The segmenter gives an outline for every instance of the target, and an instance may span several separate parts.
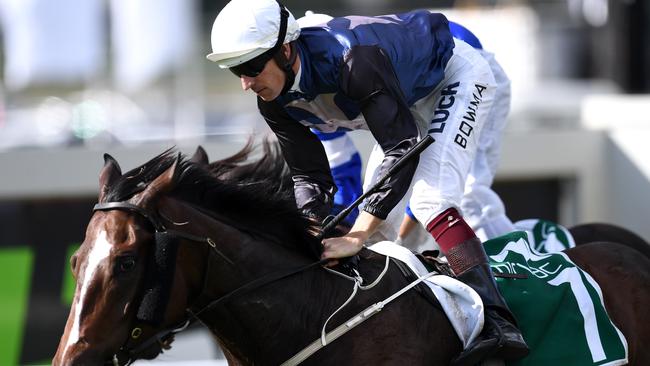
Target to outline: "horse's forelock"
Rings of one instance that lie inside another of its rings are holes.
[[[143,190],[156,178],[166,171],[169,167],[173,165],[177,158],[177,154],[175,148],[170,148],[144,164],[129,171],[123,174],[112,186],[107,188],[104,200],[107,202],[118,202],[127,200]]]

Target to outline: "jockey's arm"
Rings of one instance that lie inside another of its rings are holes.
[[[418,129],[403,93],[399,86],[399,82],[391,61],[382,49],[376,46],[357,46],[350,49],[341,72],[340,83],[341,90],[353,100],[357,101],[371,133],[384,152],[384,158],[379,168],[378,177],[383,176],[396,161],[409,151],[418,140]],[[405,164],[402,169],[396,172],[366,200],[364,210],[383,220],[403,197],[408,189],[419,161],[416,157]]]
[[[407,152],[417,142],[418,134],[416,125],[402,91],[399,87],[399,81],[390,60],[381,48],[374,46],[357,46],[350,50],[341,74],[341,88],[345,94],[358,102],[365,119],[371,132],[384,151],[384,158],[379,169],[378,177],[383,176],[394,163]],[[408,189],[419,160],[415,157],[389,179],[373,194],[367,200],[363,211],[358,217],[349,233],[342,237],[325,239],[323,258],[342,258],[356,254],[362,247],[364,242],[368,239],[402,198]]]
[[[294,184],[294,193],[297,206],[304,214],[320,221],[329,215],[333,202],[333,197],[336,192],[336,186],[333,180],[325,151],[318,137],[305,126],[296,121],[275,101],[266,102],[258,97],[258,106],[262,115],[277,137],[283,156],[289,167]]]

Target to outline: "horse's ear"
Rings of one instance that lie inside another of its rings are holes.
[[[159,197],[164,194],[169,192],[175,187],[177,172],[180,160],[180,154],[175,160],[171,166],[151,182],[147,186],[143,191],[134,197],[134,204],[143,207],[147,207]]]
[[[209,165],[209,159],[207,154],[203,147],[199,145],[196,150],[194,154],[190,159],[190,161],[196,163],[200,165]]]
[[[103,202],[107,192],[114,183],[120,178],[122,174],[121,169],[118,163],[112,156],[108,154],[104,154],[104,165],[100,172],[99,179],[99,195],[98,202]]]

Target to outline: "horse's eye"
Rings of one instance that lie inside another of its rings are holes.
[[[118,267],[119,271],[123,273],[128,272],[135,268],[136,262],[136,261],[135,257],[131,256],[125,256],[118,259]]]

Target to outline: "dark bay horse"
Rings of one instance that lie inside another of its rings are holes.
[[[100,176],[99,204],[88,225],[84,242],[70,261],[77,285],[69,317],[54,360],[54,365],[127,364],[136,359],[153,359],[172,344],[173,331],[195,316],[213,333],[231,364],[281,364],[319,337],[325,320],[350,297],[354,283],[343,277],[333,274],[319,265],[320,243],[315,239],[313,223],[300,216],[278,177],[270,172],[260,174],[261,165],[248,174],[215,173],[217,167],[179,158],[169,151],[123,175],[116,160],[107,155]],[[444,313],[419,291],[407,292],[377,314],[307,359],[303,364],[388,365],[447,365],[461,350],[461,344]],[[566,252],[601,284],[608,312],[626,336],[630,347],[630,364],[650,365],[650,353],[645,345],[650,341],[650,314],[650,261],[630,248],[609,243],[584,244]],[[388,297],[411,282],[391,261],[383,278],[372,290],[362,291],[332,319],[327,331],[346,321],[369,306]],[[369,283],[379,277],[386,263],[384,256],[363,251],[359,269]]]
[[[69,317],[53,363],[57,365],[81,365],[110,363],[125,364],[136,358],[154,358],[171,343],[167,339],[150,343],[146,342],[160,330],[177,327],[193,312],[210,329],[232,364],[281,364],[317,338],[326,319],[349,298],[354,283],[317,266],[321,245],[311,233],[311,223],[298,214],[293,203],[281,194],[273,180],[241,185],[219,180],[200,165],[177,159],[172,153],[165,153],[122,176],[118,163],[108,156],[100,175],[99,203],[120,202],[125,209],[97,210],[91,218],[83,244],[71,260],[77,286]],[[444,313],[417,291],[409,291],[382,311],[308,359],[304,364],[399,364],[446,365],[461,351],[461,345]],[[147,287],[146,274],[153,270],[150,258],[158,256],[155,230],[160,224],[169,232],[180,232],[173,264],[168,305],[159,321],[149,324],[138,319]],[[382,281],[370,291],[362,291],[331,320],[331,328],[349,319],[367,307],[390,296],[410,282],[396,266],[390,265]],[[367,251],[360,266],[364,278],[371,282],[384,270],[385,258]],[[235,296],[227,295],[245,285],[283,271],[294,271],[297,267],[305,270]],[[227,296],[226,301],[202,311],[210,302]]]
[[[627,229],[617,225],[602,223],[587,223],[571,227],[569,230],[574,239],[576,245],[581,245],[591,243],[595,241],[604,241],[618,243],[628,246],[642,253],[650,259],[650,244],[645,240],[635,233]]]

